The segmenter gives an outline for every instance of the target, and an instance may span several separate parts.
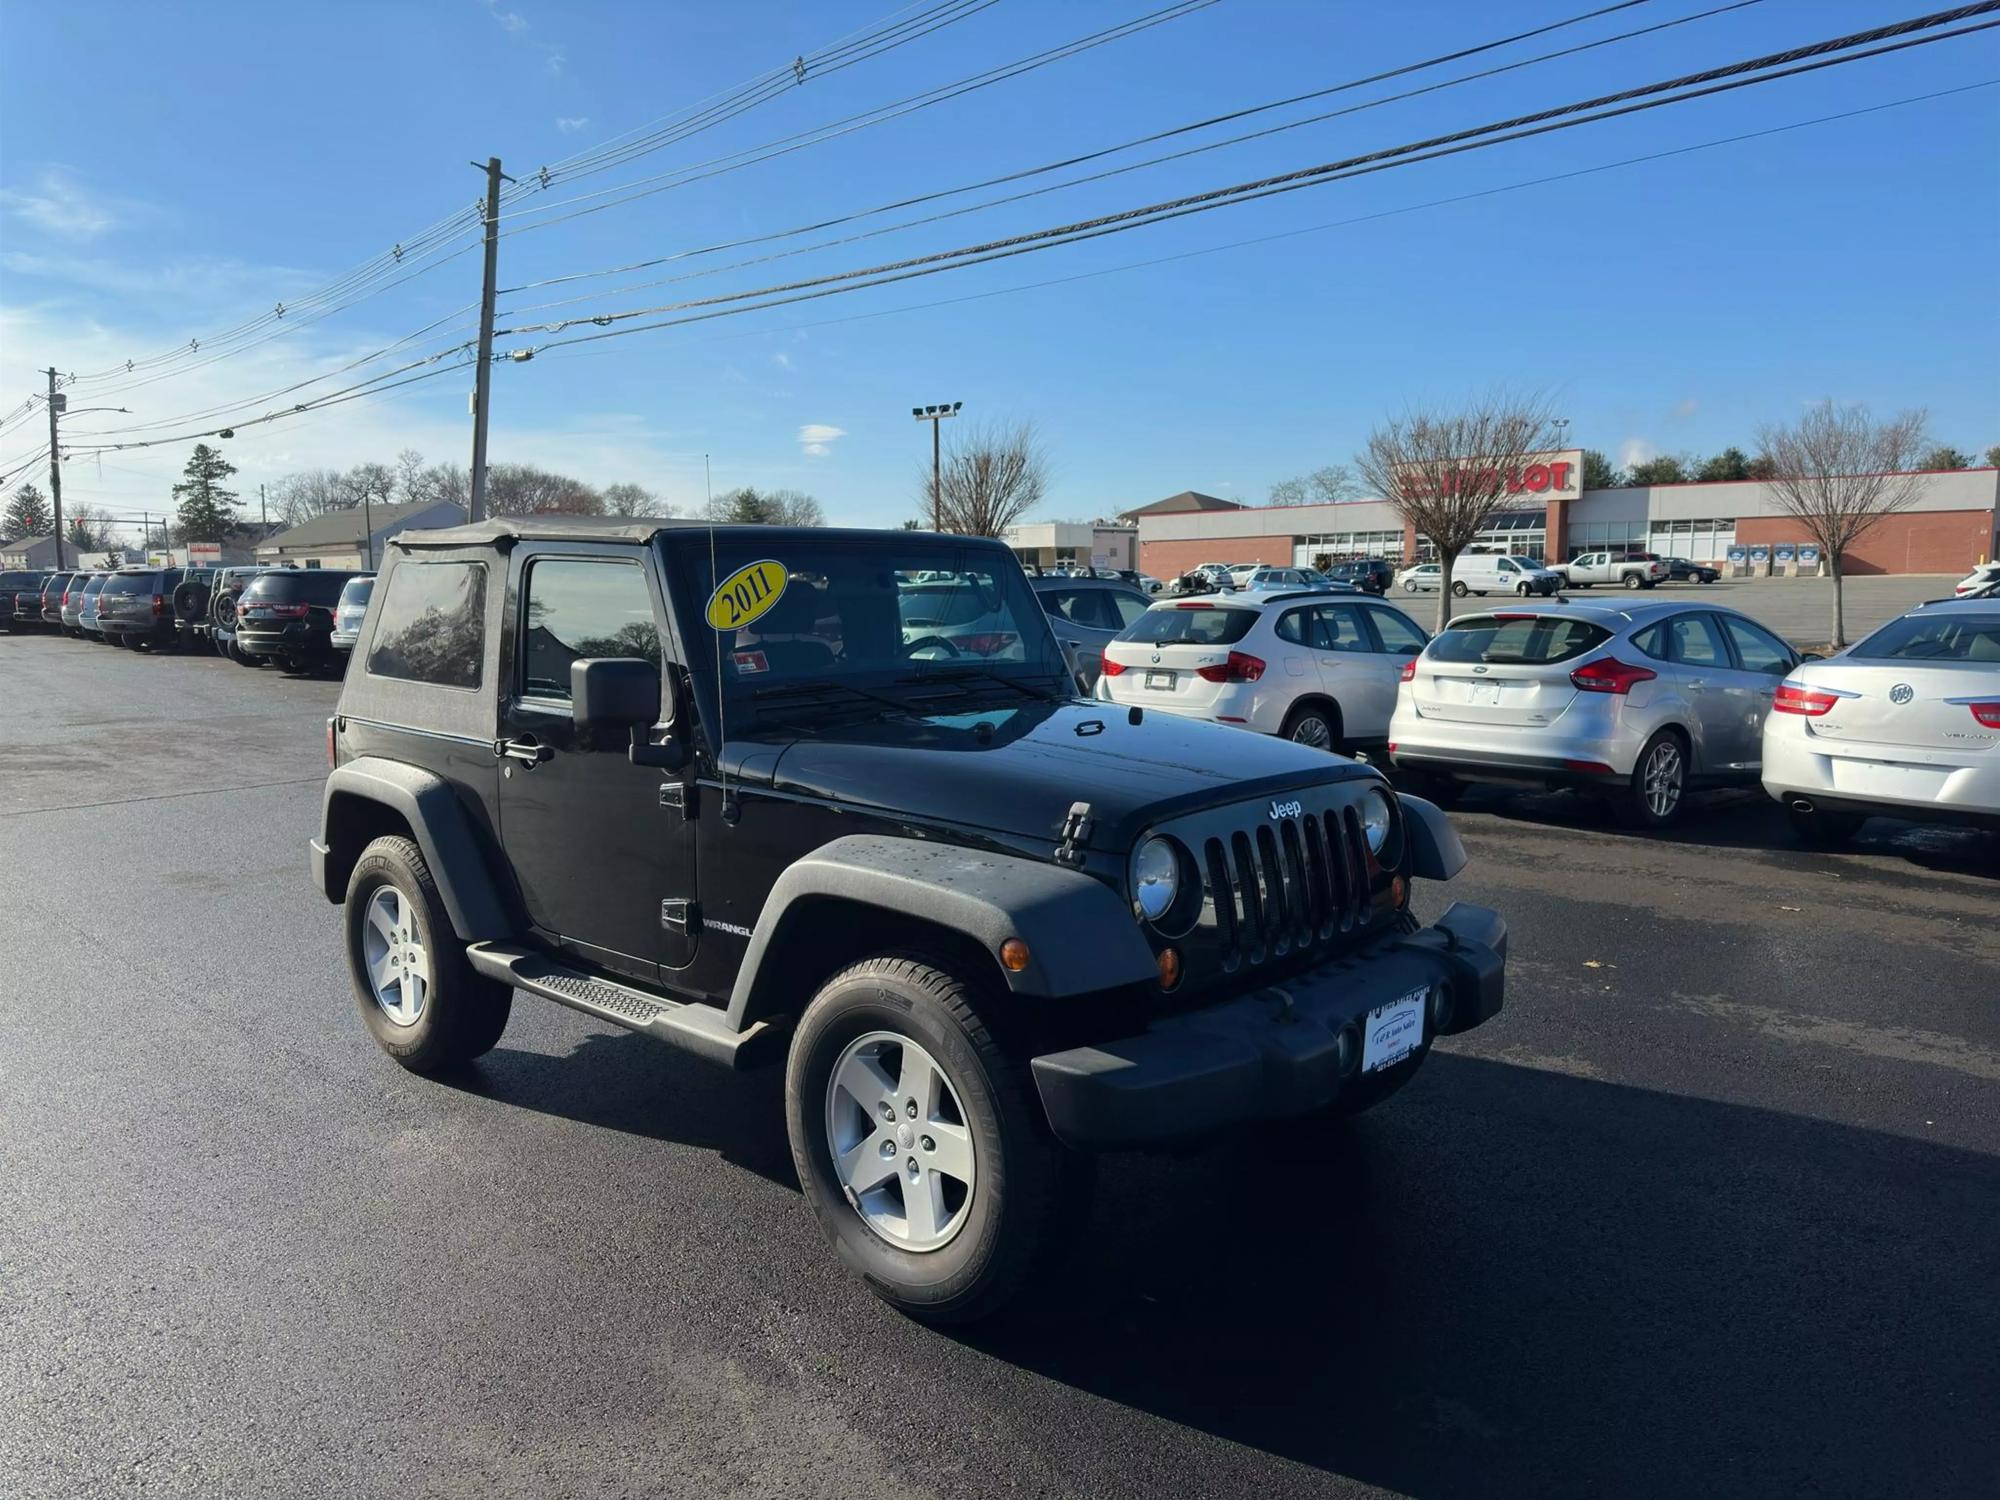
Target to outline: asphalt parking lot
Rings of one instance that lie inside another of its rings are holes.
[[[306,883],[304,842],[317,825],[324,721],[338,686],[196,656],[155,659],[66,639],[0,638],[0,1495],[982,1495],[1989,1494],[2000,1456],[2000,850],[1985,835],[1874,822],[1851,852],[1802,852],[1760,796],[1715,795],[1673,836],[1630,835],[1578,798],[1475,792],[1454,815],[1474,862],[1448,893],[1500,907],[1514,928],[1508,1008],[1491,1025],[1442,1045],[1410,1088],[1318,1155],[1273,1128],[1184,1159],[1110,1158],[1072,1284],[1056,1302],[972,1331],[941,1335],[894,1316],[840,1270],[798,1195],[771,1073],[738,1076],[524,998],[499,1049],[451,1085],[407,1076],[370,1044],[347,986],[334,911]]]

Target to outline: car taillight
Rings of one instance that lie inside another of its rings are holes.
[[[1627,694],[1636,684],[1656,679],[1657,673],[1641,666],[1627,664],[1611,657],[1606,657],[1574,670],[1570,675],[1572,683],[1578,690],[1619,695]]]
[[[1128,669],[1125,665],[1114,660],[1107,655],[1102,659],[1101,670],[1103,676],[1112,677],[1121,675]]]
[[[1822,716],[1831,710],[1841,697],[1853,695],[1831,691],[1810,688],[1802,684],[1784,682],[1776,689],[1772,706],[1774,712],[1802,715],[1808,717]]]
[[[1205,665],[1197,668],[1197,674],[1205,680],[1213,682],[1254,682],[1260,679],[1266,668],[1265,661],[1249,654],[1231,651],[1225,663]]]
[[[1415,658],[1403,663],[1399,673],[1399,680],[1403,682],[1413,681],[1416,671],[1417,664]]]
[[[1014,645],[1018,638],[1013,632],[987,632],[971,634],[953,638],[953,643],[962,653],[983,656],[995,655]]]
[[[1985,728],[2000,729],[2000,700],[1980,700],[1966,703],[1976,721]]]

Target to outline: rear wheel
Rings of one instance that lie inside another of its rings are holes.
[[[1282,731],[1283,737],[1310,747],[1335,753],[1345,753],[1341,735],[1340,717],[1337,710],[1322,704],[1304,704],[1293,708]]]
[[[408,1070],[428,1074],[464,1064],[492,1049],[502,1035],[511,1010],[512,988],[479,975],[467,961],[419,847],[410,838],[393,835],[377,838],[364,850],[349,879],[344,909],[350,975],[365,1024],[378,1044]]]
[[[984,992],[961,975],[919,956],[885,955],[854,964],[827,981],[801,1018],[786,1066],[786,1113],[794,1163],[808,1202],[842,1261],[892,1306],[931,1322],[960,1322],[989,1314],[1055,1261],[1086,1214],[1092,1163],[1062,1147],[1051,1134],[1025,1067],[995,1039],[982,1014]]]
[[[1630,590],[1636,590],[1643,587],[1645,581],[1636,573],[1627,573],[1624,579],[1624,586]]]
[[[1625,821],[1633,827],[1652,828],[1669,826],[1678,820],[1683,810],[1688,772],[1687,745],[1676,730],[1662,730],[1648,740],[1638,757],[1628,785],[1620,799],[1619,810]]]
[[[1787,807],[1787,812],[1793,831],[1800,841],[1814,847],[1835,847],[1850,841],[1859,830],[1865,819],[1857,814]]]

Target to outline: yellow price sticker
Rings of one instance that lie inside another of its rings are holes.
[[[789,575],[786,565],[774,560],[759,560],[737,570],[722,581],[710,596],[705,612],[708,623],[718,631],[739,628],[753,622],[774,606],[786,589]]]

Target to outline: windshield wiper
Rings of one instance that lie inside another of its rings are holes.
[[[1031,682],[984,666],[960,666],[929,672],[920,672],[896,679],[900,683],[933,683],[950,684],[961,683],[977,678],[1000,683],[1039,701],[1059,701],[1061,695],[1050,688],[1032,686]]]
[[[756,701],[800,698],[825,694],[844,694],[883,705],[901,712],[907,712],[907,705],[892,697],[862,688],[850,683],[823,680],[761,686],[753,689],[751,695]]]

